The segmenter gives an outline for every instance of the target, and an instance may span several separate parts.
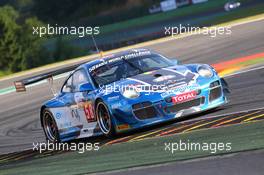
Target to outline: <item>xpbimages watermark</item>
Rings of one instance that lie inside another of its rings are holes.
[[[41,37],[48,35],[76,35],[79,37],[84,37],[88,35],[97,35],[100,33],[100,29],[99,27],[95,27],[87,26],[88,27],[80,26],[79,27],[73,26],[58,26],[57,24],[53,26],[52,27],[49,23],[47,26],[42,26],[32,27],[32,34]]]
[[[46,151],[76,151],[79,153],[83,153],[86,151],[97,151],[100,149],[99,144],[100,143],[82,143],[84,142],[76,143],[54,143],[47,141],[48,142],[34,143],[33,144],[33,151],[37,151],[40,153],[42,153]]]
[[[174,142],[164,143],[164,150],[173,154],[177,152],[178,151],[186,151],[190,152],[191,151],[195,152],[195,151],[199,152],[201,151],[205,152],[209,152],[212,154],[214,154],[221,151],[231,151],[232,147],[232,145],[231,143],[217,142],[211,142],[209,143],[205,142],[199,143],[201,142],[190,142],[189,140],[185,141],[179,140],[178,142]]]
[[[114,92],[118,93],[121,92],[121,93],[125,91],[135,91],[139,93],[144,92],[146,96],[147,95],[151,95],[154,93],[162,93],[161,96],[163,97],[171,95],[173,95],[180,92],[182,93],[188,91],[194,90],[199,88],[200,87],[196,84],[188,85],[187,83],[181,82],[177,83],[177,81],[175,80],[168,80],[168,82],[167,83],[154,85],[148,84],[144,84],[124,85],[120,85],[116,83],[115,82],[110,85],[99,85],[99,92],[104,94],[106,95],[111,93]],[[164,75],[163,78],[165,77]]]
[[[179,26],[168,26],[164,27],[164,34],[167,36],[171,36],[173,37],[183,33],[188,34],[200,34],[207,35],[214,38],[215,37],[219,35],[231,35],[232,33],[231,27],[230,26],[226,27],[205,27],[191,26],[190,24],[184,25],[180,24]]]

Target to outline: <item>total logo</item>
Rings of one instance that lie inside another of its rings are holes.
[[[197,93],[196,91],[191,91],[186,93],[185,93],[172,97],[172,102],[175,103],[180,103],[188,101],[194,99],[196,97]]]

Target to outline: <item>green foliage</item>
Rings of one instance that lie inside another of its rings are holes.
[[[88,52],[81,48],[76,47],[69,43],[69,41],[68,41],[61,36],[56,39],[55,48],[55,49],[53,53],[54,62],[59,61],[66,59],[67,59],[80,56],[87,54],[88,54]]]
[[[148,7],[154,3],[158,1],[156,0],[102,0],[54,0],[33,0],[34,4],[32,7],[32,14],[36,15],[42,20],[49,23],[58,24],[77,24],[96,25],[103,25],[112,23],[137,17],[148,14]]]
[[[104,25],[129,19],[142,16],[148,14],[148,9],[151,5],[156,4],[160,2],[160,0],[0,0],[0,6],[7,5],[7,4],[12,6],[22,14],[22,16],[37,16],[41,20],[47,23],[54,24],[72,24],[79,25],[77,24],[96,25]]]
[[[18,24],[17,22],[19,15],[11,6],[5,6],[0,8],[0,39],[0,69],[4,71],[10,71],[15,72],[23,70],[34,67],[40,64],[39,62],[44,55],[45,50],[42,46],[42,42],[44,42],[44,38],[39,38],[33,35],[32,34],[32,26],[39,26],[43,24],[35,18],[30,18],[25,20],[22,24]]]
[[[19,45],[19,38],[18,36],[21,29],[19,25],[15,22],[18,17],[18,13],[10,6],[0,7],[0,70],[8,70],[12,61],[18,60],[20,56],[22,48]]]
[[[44,24],[39,21],[36,17],[32,17],[34,18],[29,18],[25,20],[25,22],[22,26],[21,35],[20,33],[20,38],[22,45],[23,49],[21,61],[21,70],[29,69],[30,68],[45,64],[50,62],[49,59],[49,53],[43,46],[43,45],[46,40],[45,38],[40,38],[36,35],[32,35],[32,28],[38,26],[43,26]]]
[[[81,49],[73,46],[64,40],[60,36],[54,48],[48,50],[46,46],[47,37],[40,37],[37,35],[33,35],[33,27],[40,27],[45,25],[35,17],[21,19],[19,14],[13,7],[9,6],[0,7],[0,71],[5,72],[15,72],[28,69],[39,66],[49,63],[87,54],[84,49]]]
[[[0,78],[9,74],[11,74],[11,72],[5,71],[1,71],[0,69]]]

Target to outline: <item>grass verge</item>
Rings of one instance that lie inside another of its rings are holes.
[[[211,19],[206,20],[201,23],[203,25],[215,25],[231,21],[238,19],[239,19],[264,13],[264,4],[260,4],[256,5],[249,7],[251,8],[239,9],[229,12],[225,12],[225,14],[224,15],[215,17]]]
[[[0,78],[10,74],[12,73],[8,71],[0,71]]]
[[[161,22],[165,20],[169,20],[174,18],[178,18],[186,16],[193,15],[206,11],[224,6],[226,0],[211,0],[205,3],[202,3],[181,8],[166,12],[155,14],[150,15],[121,22],[103,26],[101,28],[101,33],[104,34],[116,31],[117,30],[127,29],[131,27],[137,27],[147,25],[153,23]]]
[[[259,149],[264,149],[264,143],[263,135],[264,129],[264,121],[258,121],[260,122],[247,123],[219,128],[202,130],[165,137],[158,137],[141,141],[118,144],[110,146],[102,146],[99,151],[87,152],[82,154],[75,152],[67,153],[33,160],[2,165],[0,174],[36,174],[40,175],[51,174],[78,174],[96,172],[113,170],[146,165],[170,162],[217,155],[248,150]],[[184,142],[203,143],[231,143],[232,150],[228,151],[217,151],[214,155],[209,151],[177,151],[172,154],[171,152],[165,150],[165,143],[176,142],[180,141]]]
[[[132,19],[126,21],[118,22],[113,24],[105,25],[100,27],[100,31],[101,35],[103,35],[121,30],[122,30],[139,27],[144,26],[146,26],[153,23],[161,23],[164,21],[169,20],[173,20],[177,18],[185,17],[190,15],[195,16],[201,13],[209,11],[213,11],[216,9],[222,8],[224,11],[224,4],[229,1],[227,0],[210,0],[209,2],[203,3],[187,6],[170,11],[161,13],[153,14]],[[254,9],[255,8],[250,8],[249,13],[250,14],[240,13],[241,17],[244,16],[249,16]],[[243,4],[244,3],[252,2],[255,0],[241,0],[239,1]],[[66,36],[68,40],[69,39],[75,38],[78,36]],[[240,9],[237,10],[240,11]]]

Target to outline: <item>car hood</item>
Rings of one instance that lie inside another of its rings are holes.
[[[198,65],[194,66],[176,65],[178,66],[168,67],[164,68],[147,72],[140,74],[127,78],[121,80],[110,84],[103,87],[103,89],[100,89],[103,94],[104,92],[104,95],[112,94],[113,92],[120,93],[123,89],[128,87],[129,86],[136,86],[141,85],[140,86],[146,93],[153,92],[163,92],[167,90],[172,90],[178,87],[185,87],[189,86],[193,88],[200,86],[200,83],[198,83],[199,74],[195,71],[197,66]]]
[[[174,67],[169,67],[156,70],[147,72],[125,79],[122,83],[126,83],[125,84],[133,82],[132,84],[155,85],[163,85],[168,86],[172,85],[177,86],[184,84],[196,83],[197,79],[199,76],[199,74],[190,70],[187,66],[172,66]]]

